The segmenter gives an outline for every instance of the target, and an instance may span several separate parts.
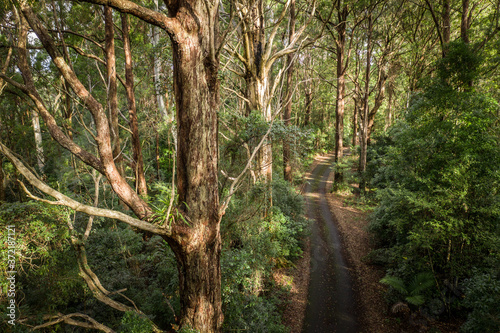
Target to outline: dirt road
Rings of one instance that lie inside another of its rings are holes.
[[[358,320],[357,306],[346,261],[343,257],[339,234],[335,222],[335,217],[331,212],[326,197],[326,187],[328,178],[330,174],[334,155],[330,154],[320,158],[319,164],[315,167],[305,188],[308,211],[308,217],[314,220],[311,238],[311,262],[308,301],[303,328],[304,333],[320,333],[340,332],[344,333],[359,332],[360,324]]]

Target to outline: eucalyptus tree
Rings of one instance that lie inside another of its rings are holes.
[[[310,19],[307,19],[308,11],[313,15],[315,11],[315,4],[314,0],[308,9],[303,11],[305,18],[301,27],[295,30],[295,15],[291,15],[288,40],[281,48],[276,38],[281,29],[286,23],[286,17],[292,3],[293,12],[295,13],[295,1],[289,0],[284,3],[276,1],[267,2],[262,0],[235,0],[230,2],[236,19],[235,30],[239,38],[224,47],[236,63],[240,65],[240,68],[232,68],[233,72],[245,81],[245,91],[244,96],[247,116],[252,111],[256,111],[263,115],[265,121],[270,122],[275,115],[272,111],[272,100],[282,79],[284,68],[280,69],[276,75],[272,76],[273,67],[279,59],[295,52],[304,41],[301,37],[303,36]],[[262,180],[269,184],[272,179],[272,146],[270,141],[266,140],[257,158],[257,178]]]
[[[359,125],[361,137],[360,142],[359,170],[362,174],[366,169],[366,161],[367,147],[370,141],[370,137],[374,127],[376,114],[380,109],[385,98],[386,85],[390,64],[395,61],[404,39],[400,37],[401,31],[401,22],[399,18],[403,12],[406,1],[375,1],[366,6],[364,10],[364,22],[367,36],[366,41],[360,40],[366,46],[365,57],[364,59],[365,63],[364,78],[363,82],[357,81],[354,82],[358,95],[356,98],[361,102],[361,106],[359,116],[360,120]],[[374,95],[372,107],[370,105],[370,97]],[[361,59],[360,47],[357,56]],[[364,186],[364,179],[360,184],[362,189]],[[372,84],[373,76],[376,82]]]
[[[287,63],[285,103],[283,115],[283,119],[285,126],[290,126],[291,119],[293,91],[292,86],[292,80],[294,72],[294,55],[295,54],[291,53],[287,55],[286,65]],[[290,162],[291,155],[290,144],[285,137],[283,144],[283,173],[284,179],[290,182],[292,181],[292,168]],[[289,32],[288,39],[290,40],[294,38],[295,32],[296,17],[295,10],[295,0],[292,0],[290,6],[289,21]]]
[[[336,70],[335,72],[336,82],[335,86],[336,90],[335,115],[335,163],[340,163],[342,159],[343,155],[344,144],[343,140],[344,136],[344,119],[346,92],[346,77],[353,44],[353,35],[362,19],[360,16],[352,13],[360,10],[358,5],[348,1],[338,0],[333,3],[335,14],[326,24],[328,35],[333,42],[333,47],[325,47],[336,56]],[[334,183],[340,183],[343,181],[343,174],[337,169],[335,176]],[[318,15],[320,20],[325,20],[322,16]]]
[[[120,200],[134,213],[136,218],[117,211],[94,207],[78,202],[46,184],[34,175],[12,152],[6,145],[0,144],[0,151],[7,156],[29,183],[40,191],[57,199],[52,201],[30,194],[31,198],[69,207],[87,214],[117,219],[147,233],[159,235],[169,244],[176,256],[179,274],[181,308],[180,323],[181,327],[191,327],[202,332],[220,332],[222,323],[220,262],[221,242],[219,227],[221,217],[218,188],[218,174],[217,111],[219,100],[218,60],[221,47],[218,24],[218,1],[164,1],[169,15],[148,8],[127,0],[90,0],[85,2],[100,6],[107,6],[123,14],[132,15],[147,23],[162,29],[171,38],[173,50],[175,97],[177,109],[177,134],[179,138],[177,153],[177,186],[178,200],[174,209],[160,218],[154,216],[152,208],[128,183],[117,167],[113,150],[113,140],[112,127],[102,102],[81,80],[70,63],[62,54],[49,30],[53,22],[44,22],[36,12],[43,14],[46,10],[43,4],[21,0],[13,2],[19,12],[17,65],[22,74],[22,82],[3,74],[1,78],[29,98],[46,125],[53,139],[77,158],[106,177],[107,181]],[[97,154],[85,148],[66,134],[46,106],[47,102],[39,92],[40,86],[33,78],[27,45],[28,28],[32,29],[57,70],[79,100],[89,112],[93,121],[93,141],[97,148]],[[124,311],[130,309],[116,304],[103,296],[98,284],[92,277],[89,287],[99,299],[105,300],[116,309]],[[72,1],[64,4],[76,17],[81,7]]]

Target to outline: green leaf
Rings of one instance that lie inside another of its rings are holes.
[[[382,283],[390,286],[401,293],[401,294],[405,295],[409,294],[406,288],[402,279],[397,277],[391,276],[386,276],[380,280],[380,283]]]

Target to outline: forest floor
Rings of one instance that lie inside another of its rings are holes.
[[[458,325],[433,322],[415,326],[410,325],[406,319],[396,317],[389,313],[389,307],[384,299],[385,286],[379,283],[380,279],[385,275],[382,267],[369,264],[364,258],[374,249],[368,229],[368,212],[356,206],[356,195],[350,192],[340,193],[330,193],[333,180],[333,171],[327,181],[326,199],[339,233],[343,250],[342,254],[346,259],[350,274],[356,301],[360,333],[426,332],[430,331],[447,333],[458,332]],[[278,284],[285,285],[291,288],[291,294],[284,307],[283,322],[289,328],[291,333],[302,333],[308,298],[310,275],[310,266],[312,253],[310,238],[305,245],[303,257],[295,263],[295,267],[276,271],[274,277]],[[318,155],[305,178],[310,179],[314,177],[312,173],[318,165],[326,160],[331,160],[332,154],[322,156]]]

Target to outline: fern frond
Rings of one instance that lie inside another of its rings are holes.
[[[421,294],[424,291],[430,288],[434,285],[434,277],[432,273],[428,272],[423,272],[418,274],[417,274],[409,285],[408,288],[409,294],[413,296]]]
[[[416,295],[414,296],[409,296],[405,298],[406,301],[411,304],[416,306],[420,306],[424,304],[425,300],[424,296],[422,295]]]
[[[408,295],[408,291],[404,284],[403,280],[400,278],[392,276],[386,276],[380,280],[380,283],[382,283],[390,286],[399,292],[404,295]]]

